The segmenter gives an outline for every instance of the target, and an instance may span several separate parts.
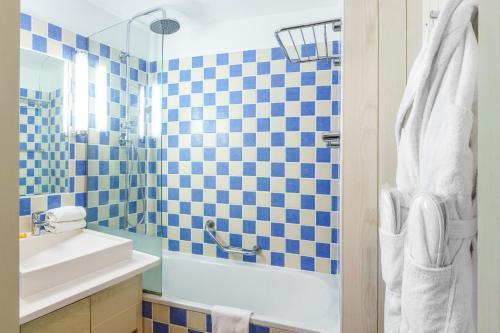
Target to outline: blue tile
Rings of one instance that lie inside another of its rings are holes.
[[[316,243],[316,257],[325,258],[330,258],[330,244],[324,243]]]
[[[208,68],[204,68],[204,80],[215,79],[216,77],[216,71],[215,67],[206,67]]]
[[[330,100],[331,98],[331,87],[329,86],[317,86],[316,89],[316,99],[319,100]]]
[[[216,84],[216,91],[228,91],[229,85],[229,80],[227,79],[217,79]]]
[[[256,104],[244,104],[243,107],[243,117],[246,118],[252,118],[256,116]]]
[[[256,222],[254,221],[248,220],[244,220],[243,223],[243,233],[250,234],[255,234],[256,232]]]
[[[304,270],[310,271],[314,271],[315,267],[314,262],[314,258],[312,257],[301,256],[301,269]]]
[[[168,241],[168,250],[173,251],[179,252],[179,241],[170,239]]]
[[[147,318],[152,319],[152,303],[150,302],[142,301],[142,315]]]
[[[271,115],[274,116],[284,116],[285,103],[272,103],[271,106]]]
[[[24,30],[31,31],[32,29],[32,23],[31,16],[23,13],[21,13],[20,16],[20,28]]]
[[[286,181],[286,192],[291,193],[299,193],[300,191],[300,181],[299,179],[295,179],[287,178]]]
[[[242,206],[240,205],[230,205],[230,218],[241,218],[242,216]]]
[[[300,252],[300,242],[301,241],[297,240],[286,239],[285,245],[285,249],[286,253],[299,254]]]
[[[331,234],[331,242],[335,244],[337,244],[339,240],[339,233],[338,235],[339,230],[335,228],[333,228]]]
[[[282,223],[271,223],[271,236],[276,237],[284,237],[285,233],[285,225]]]
[[[301,209],[309,209],[314,210],[315,208],[315,196],[313,195],[301,195]]]
[[[228,106],[217,106],[217,119],[225,119],[229,118],[229,110]]]
[[[256,78],[255,76],[252,76],[248,77],[243,77],[243,89],[245,90],[252,89],[256,89]]]
[[[257,148],[257,161],[270,161],[270,148]]]
[[[236,65],[230,65],[230,77],[233,77],[242,76],[242,65],[240,64]]]
[[[285,86],[285,75],[283,74],[275,74],[271,75],[271,86],[272,88],[283,87]]]
[[[236,176],[230,176],[230,189],[235,190],[241,190],[242,188],[242,177]]]
[[[317,117],[316,120],[316,130],[319,131],[330,131],[331,129],[331,121],[330,117]]]
[[[280,132],[276,133],[271,133],[271,146],[285,146],[285,137],[284,133]]]
[[[320,226],[324,226],[329,227],[331,224],[331,216],[330,212],[318,211],[316,211],[316,225]]]
[[[274,207],[285,207],[285,197],[284,193],[272,193],[271,196],[271,206]]]
[[[302,132],[301,135],[301,146],[310,147],[316,146],[315,145],[315,133],[313,132]]]
[[[230,94],[230,104],[242,104],[242,91],[231,91]]]
[[[49,195],[48,198],[47,205],[48,209],[57,208],[61,206],[61,196],[59,195]]]
[[[109,46],[104,44],[100,44],[100,56],[107,58],[110,58],[110,48]]]
[[[260,191],[270,191],[270,178],[264,177],[258,177],[257,180],[257,190]]]
[[[256,192],[243,191],[243,204],[246,205],[255,205],[256,203]]]
[[[323,194],[328,195],[331,193],[330,184],[331,183],[330,180],[321,180],[317,179],[316,182],[316,194]]]
[[[274,60],[278,60],[285,59],[285,57],[284,53],[282,49],[278,47],[276,47],[271,49],[271,59]]]
[[[275,266],[284,267],[285,256],[284,253],[271,252],[271,265]]]
[[[75,52],[76,52],[74,48],[65,44],[63,44],[62,55],[63,58],[67,60],[73,61],[74,59]]]
[[[270,74],[270,62],[261,62],[257,63],[257,74],[259,75]]]
[[[216,195],[216,199],[217,203],[221,203],[225,204],[229,203],[229,191],[219,190],[217,190]]]
[[[285,175],[285,164],[283,163],[271,163],[271,176],[274,177],[284,177]]]
[[[336,196],[332,196],[332,205],[331,209],[334,211],[338,211],[339,209],[339,198]]]
[[[300,211],[295,209],[286,209],[286,223],[298,224],[300,221]]]
[[[270,221],[270,207],[257,207],[257,220],[264,221]]]
[[[302,116],[315,115],[315,102],[309,101],[311,102],[301,102],[301,114]]]
[[[287,117],[286,120],[286,131],[299,131],[300,129],[300,118],[298,117]]]
[[[286,101],[299,101],[300,99],[300,88],[298,87],[289,87],[291,88],[286,88]]]
[[[44,37],[34,34],[32,36],[32,49],[39,52],[46,53],[47,51],[47,39]]]
[[[257,92],[257,103],[266,103],[270,102],[270,90],[268,89],[258,89]]]
[[[216,57],[216,62],[217,66],[223,65],[227,65],[229,62],[229,55],[228,53],[225,53],[221,54],[217,54]]]
[[[196,56],[192,58],[192,68],[196,68],[203,67],[203,57],[201,56]]]
[[[191,79],[191,70],[181,70],[180,73],[180,80],[181,82],[190,81]]]
[[[31,215],[31,199],[29,198],[20,198],[19,201],[19,215],[22,216],[26,216]]]
[[[248,51],[243,51],[243,62],[255,62],[256,60],[256,50],[246,50]]]
[[[315,85],[316,83],[316,73],[314,72],[302,72],[301,75],[301,86],[306,86]]]
[[[60,41],[62,40],[62,31],[61,27],[49,23],[48,26],[48,38]]]
[[[256,145],[256,134],[254,133],[244,133],[243,136],[243,146],[248,147],[255,147]]]
[[[240,119],[231,119],[230,122],[230,132],[241,132],[242,130],[242,120]]]
[[[168,69],[169,71],[178,70],[179,68],[179,59],[170,59],[168,63]]]
[[[315,241],[315,228],[312,226],[301,226],[301,240]]]
[[[300,149],[298,148],[286,148],[286,161],[289,162],[300,162]]]
[[[331,161],[331,156],[332,150],[329,148],[316,148],[316,162],[322,163],[330,163]]]
[[[169,333],[169,329],[168,324],[167,324],[160,322],[154,321],[153,324],[153,333]]]
[[[270,130],[270,119],[268,118],[261,118],[257,119],[257,131],[260,132],[269,132]]]

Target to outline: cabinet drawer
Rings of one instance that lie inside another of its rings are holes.
[[[21,328],[21,333],[67,333],[70,328],[71,333],[90,333],[90,298],[86,298],[75,303],[71,304],[53,312],[34,320],[22,325]]]
[[[109,318],[105,321],[100,323],[96,326],[92,326],[92,333],[131,333],[139,329],[138,325],[142,324],[138,319],[137,314],[140,309],[140,304],[136,304],[123,311]]]
[[[142,276],[137,276],[100,292],[90,297],[91,327],[94,328],[123,312],[138,304],[141,304],[142,288]],[[137,321],[137,314],[132,318]]]

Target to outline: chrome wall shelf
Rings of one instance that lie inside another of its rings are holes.
[[[334,49],[334,45],[335,33],[341,31],[342,27],[342,22],[340,18],[312,23],[291,26],[280,29],[275,32],[275,36],[287,59],[293,63],[298,63],[322,60],[327,59],[332,59],[335,66],[340,66],[341,62],[340,51]]]

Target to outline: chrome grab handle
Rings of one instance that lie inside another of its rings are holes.
[[[214,233],[215,231],[215,222],[212,220],[208,220],[205,224],[205,230],[208,234],[214,241],[220,249],[227,253],[233,253],[245,255],[255,256],[259,254],[262,250],[261,246],[256,245],[251,249],[246,249],[222,244],[216,237]]]

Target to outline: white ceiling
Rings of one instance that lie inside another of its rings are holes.
[[[46,21],[56,24],[83,35],[88,36],[117,23],[127,19],[144,10],[160,6],[166,8],[169,16],[180,20],[181,26],[207,24],[226,21],[294,12],[313,8],[331,6],[337,0],[139,0],[21,0],[22,11],[26,12]]]

